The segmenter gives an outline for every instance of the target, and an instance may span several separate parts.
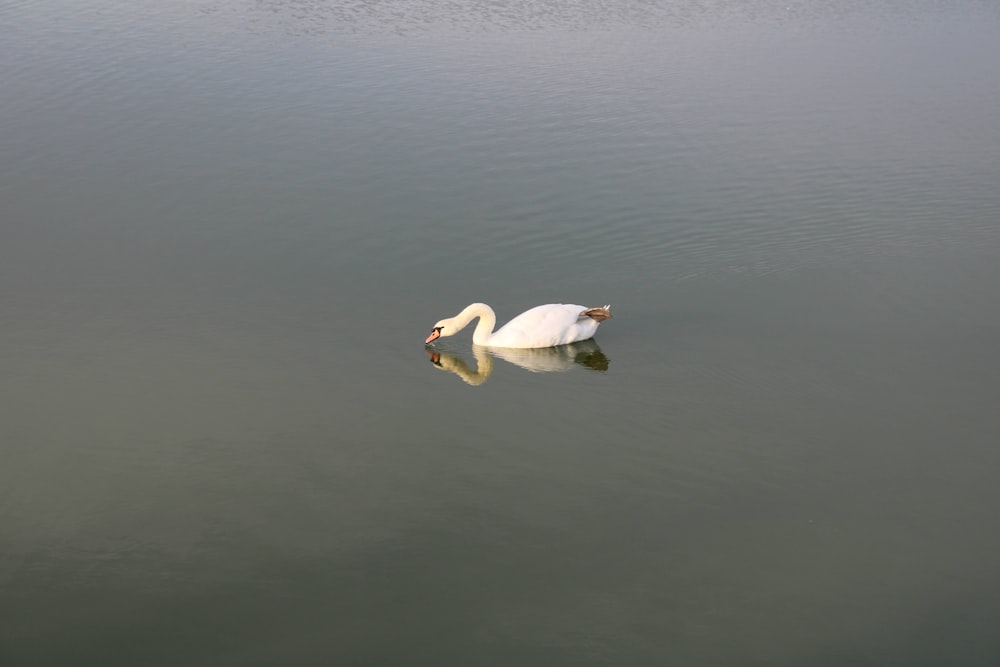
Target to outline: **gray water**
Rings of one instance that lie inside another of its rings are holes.
[[[1000,12],[992,2],[643,1],[412,2],[57,0],[0,3],[0,624],[0,665],[995,665],[1000,663],[1000,356]],[[470,331],[423,349],[431,325],[476,300],[492,304],[501,322],[538,303],[613,304],[595,339],[570,349],[527,352],[473,350]]]

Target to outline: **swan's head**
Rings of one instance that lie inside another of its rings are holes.
[[[425,344],[430,343],[440,337],[453,335],[461,329],[453,324],[453,318],[448,318],[437,322],[432,329],[431,333],[425,341]]]

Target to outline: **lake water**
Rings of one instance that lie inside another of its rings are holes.
[[[989,666],[1000,664],[1000,10],[994,2],[769,0],[408,2],[68,0],[0,2],[0,664],[17,666],[424,665]],[[594,341],[568,349],[527,352],[473,350],[470,330],[424,350],[430,326],[476,300],[492,304],[501,322],[539,303],[613,304]]]

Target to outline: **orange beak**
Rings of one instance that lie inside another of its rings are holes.
[[[425,341],[425,344],[428,344],[440,337],[440,331],[436,328]]]

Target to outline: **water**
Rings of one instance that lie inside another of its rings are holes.
[[[1000,337],[1000,124],[1000,15],[990,2],[877,2],[491,3],[469,8],[443,2],[91,2],[8,3],[0,9],[5,67],[0,77],[0,657],[2,665],[173,665],[374,664],[995,665],[1000,658],[1000,511],[997,341]],[[501,322],[540,302],[614,305],[594,342],[536,353],[473,350],[469,332],[423,350],[430,325],[476,300],[492,304]]]

